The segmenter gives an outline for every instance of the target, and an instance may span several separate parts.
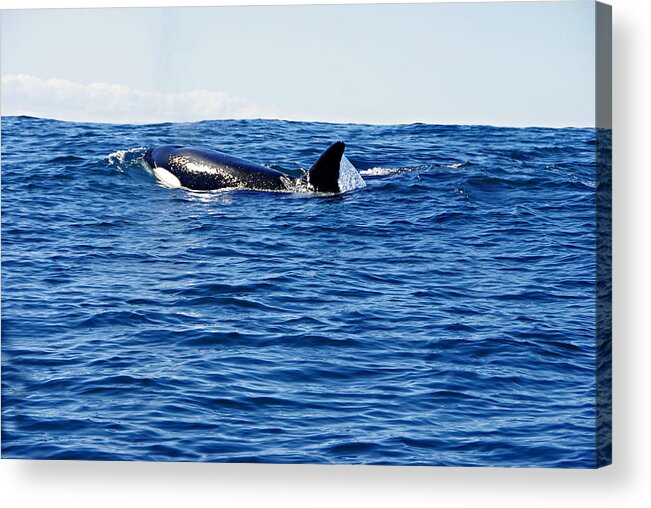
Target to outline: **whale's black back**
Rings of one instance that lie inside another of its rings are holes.
[[[286,183],[291,179],[283,173],[230,155],[215,151],[166,145],[152,149],[145,154],[145,161],[153,167],[165,168],[178,178],[183,187],[198,190],[208,190],[224,188],[240,188],[270,190],[286,190]]]

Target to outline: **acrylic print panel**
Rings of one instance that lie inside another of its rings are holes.
[[[610,463],[610,8],[592,2],[488,3],[2,11],[2,458],[593,468]]]

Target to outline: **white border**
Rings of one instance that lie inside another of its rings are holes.
[[[651,179],[648,126],[651,119],[649,104],[649,50],[651,46],[647,0],[610,0],[613,5],[614,157],[614,334],[615,415],[614,465],[598,471],[585,470],[483,469],[356,466],[331,466],[27,461],[0,460],[0,498],[6,506],[86,507],[184,506],[325,507],[353,506],[394,507],[438,506],[499,507],[626,507],[651,506],[650,468],[651,454],[649,392],[651,345],[648,317],[650,310],[650,259]],[[347,3],[324,0],[316,2],[253,0],[210,1],[194,0],[190,2],[158,0],[144,1],[76,0],[0,0],[1,8],[196,5],[231,5],[315,3]],[[380,3],[361,0],[356,3]]]

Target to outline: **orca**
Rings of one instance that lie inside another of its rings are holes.
[[[323,193],[340,193],[339,180],[340,164],[345,148],[345,143],[339,140],[325,150],[305,175],[297,178],[271,168],[217,151],[173,145],[166,145],[150,148],[144,153],[144,160],[158,179],[168,186],[185,188],[202,191],[228,188],[275,191],[290,191],[305,190]]]

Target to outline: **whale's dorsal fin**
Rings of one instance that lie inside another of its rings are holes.
[[[340,168],[340,162],[345,149],[345,142],[338,141],[325,150],[311,168],[307,175],[307,182],[318,192],[336,193],[340,192],[338,181]]]

